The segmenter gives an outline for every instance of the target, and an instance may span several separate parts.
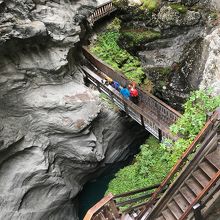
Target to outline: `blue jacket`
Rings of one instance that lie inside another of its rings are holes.
[[[128,89],[126,88],[122,88],[120,92],[124,98],[129,99],[130,95],[130,93]]]

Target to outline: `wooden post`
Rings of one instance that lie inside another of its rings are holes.
[[[201,206],[198,202],[197,204],[193,206],[194,216],[195,220],[204,220],[201,213]]]
[[[127,105],[124,101],[124,108],[127,115],[128,115],[128,110]]]
[[[158,128],[158,134],[159,140],[161,143],[162,139],[162,132],[160,128]]]
[[[143,115],[140,114],[141,123],[144,128],[145,128],[144,120]]]

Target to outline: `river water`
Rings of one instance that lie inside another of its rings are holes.
[[[133,148],[131,156],[130,156],[124,161],[118,162],[111,165],[109,167],[103,174],[96,179],[87,183],[84,187],[82,191],[79,196],[79,220],[82,220],[88,210],[94,205],[101,199],[103,198],[108,187],[109,182],[114,178],[115,174],[118,171],[122,168],[128,165],[132,162],[135,155],[139,152],[140,148],[140,146],[135,147],[137,148]]]

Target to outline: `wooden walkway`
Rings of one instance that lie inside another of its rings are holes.
[[[103,78],[100,75],[100,71],[110,78],[120,83],[120,85],[129,84],[129,81],[120,73],[116,72],[109,66],[92,54],[90,52],[87,47],[83,47],[83,53],[84,55],[90,63],[90,65],[82,67],[85,73],[87,78],[91,82],[102,92],[109,96],[114,103],[122,110],[124,111],[153,135],[157,138],[161,140],[167,138],[175,140],[178,138],[172,135],[169,130],[169,126],[177,120],[181,115],[181,114],[151,94],[144,91],[139,87],[137,87],[139,94],[139,104],[137,105],[130,101],[123,98],[120,93],[111,86],[102,83]]]

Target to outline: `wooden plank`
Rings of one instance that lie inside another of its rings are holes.
[[[191,202],[187,202],[189,201],[183,196],[182,195],[180,192],[175,196],[174,195],[174,200],[176,203],[180,208],[183,212],[186,211],[190,203]],[[193,202],[193,199],[192,200]]]
[[[206,175],[199,169],[197,170],[192,174],[193,176],[203,188],[208,184],[210,179],[206,176],[208,175]]]
[[[208,161],[204,161],[200,164],[199,165],[200,169],[211,179],[216,173],[216,168],[211,165],[210,165]]]
[[[182,187],[179,191],[183,197],[184,197],[187,202],[188,200],[189,205],[190,204],[194,201],[195,197],[195,196],[190,189],[186,186]]]

